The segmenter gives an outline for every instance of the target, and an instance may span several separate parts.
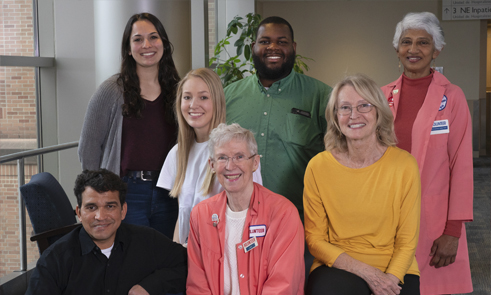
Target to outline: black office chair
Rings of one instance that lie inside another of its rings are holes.
[[[20,187],[20,191],[25,203],[34,231],[34,235],[29,239],[32,241],[37,241],[40,254],[53,243],[64,235],[80,225],[77,221],[75,217],[74,211],[66,194],[57,180],[49,172],[44,172],[32,176],[31,181],[27,184]]]

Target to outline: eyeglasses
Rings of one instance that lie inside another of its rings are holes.
[[[367,113],[371,111],[374,106],[372,104],[366,103],[362,103],[364,104],[360,104],[355,107],[359,113]],[[343,105],[338,108],[336,108],[337,113],[341,115],[347,115],[352,113],[353,107],[350,105]]]
[[[217,157],[216,162],[221,165],[226,165],[231,158],[232,160],[232,162],[237,165],[239,165],[252,158],[257,155],[255,154],[251,155],[253,156],[248,157],[242,154],[237,155],[232,157],[229,157],[224,155]]]

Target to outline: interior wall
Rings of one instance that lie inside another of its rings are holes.
[[[58,138],[58,143],[64,143],[79,140],[80,133],[88,103],[98,84],[96,80],[94,5],[94,1],[66,0],[54,0],[53,6],[54,14],[54,36],[56,67],[56,99]],[[170,7],[167,11],[154,13],[169,16],[162,20],[171,41],[174,45],[174,59],[180,75],[183,76],[190,68],[190,5],[190,0],[166,0],[166,4]],[[59,179],[63,187],[71,199],[73,205],[76,202],[72,192],[75,178],[81,172],[81,168],[76,149],[59,152]],[[120,42],[124,28],[117,31],[108,30],[105,34],[117,34],[117,49],[114,55],[120,56]]]
[[[92,1],[62,0],[54,0],[55,36],[56,80],[57,113],[58,119],[58,144],[79,140],[81,128],[88,102],[96,87],[95,80],[94,28],[93,5]],[[74,205],[75,199],[73,192],[73,186],[76,176],[81,172],[81,168],[76,149],[71,149],[59,152],[59,181]]]
[[[310,70],[306,73],[332,86],[348,74],[363,73],[371,77],[381,86],[391,82],[399,77],[398,60],[392,42],[396,24],[409,12],[429,11],[441,18],[441,1],[434,0],[416,1],[361,1],[284,1],[258,0],[256,4],[256,10],[263,18],[275,15],[283,17],[289,21],[293,27],[297,44],[297,53],[314,59],[316,62],[309,62]],[[444,75],[453,83],[461,87],[469,100],[479,100],[479,68],[480,20],[470,20],[468,21],[441,21],[447,44],[436,61],[436,66],[444,66]]]
[[[98,85],[111,76],[119,71],[121,63],[121,41],[125,26],[129,18],[136,13],[147,12],[154,14],[162,22],[170,40],[174,47],[173,57],[180,75],[184,76],[191,67],[190,56],[191,58],[191,33],[190,0],[141,0],[137,1],[131,0],[93,0],[94,17],[95,67],[96,84]]]
[[[491,20],[487,20],[487,55],[486,76],[486,90],[491,93]]]

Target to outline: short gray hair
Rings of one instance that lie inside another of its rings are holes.
[[[233,140],[245,141],[251,154],[252,155],[257,154],[257,144],[254,135],[251,131],[240,126],[239,124],[235,123],[228,125],[224,123],[220,123],[215,129],[213,129],[209,136],[208,147],[211,159],[214,155],[215,148],[223,145]]]
[[[396,50],[398,49],[401,36],[408,30],[413,29],[421,29],[426,31],[432,36],[434,44],[436,50],[441,51],[446,43],[445,44],[444,38],[444,34],[439,21],[437,17],[433,13],[429,12],[420,12],[418,13],[410,13],[406,14],[404,18],[397,24],[396,29],[393,40],[393,45]]]

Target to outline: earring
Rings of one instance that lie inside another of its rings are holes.
[[[437,60],[433,59],[433,67],[435,70],[436,66],[436,61]]]
[[[214,174],[217,172],[215,170],[211,170],[211,173]]]
[[[400,59],[398,65],[399,70],[399,74],[401,71],[401,64]]]

